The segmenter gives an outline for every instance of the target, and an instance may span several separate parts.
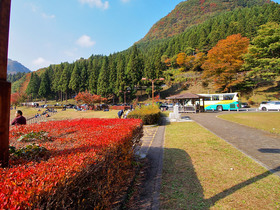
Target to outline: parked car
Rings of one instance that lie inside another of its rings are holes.
[[[66,108],[74,108],[76,106],[73,104],[66,104],[66,106],[65,104]]]
[[[173,108],[173,104],[171,103],[172,104],[167,104],[167,107],[170,108],[168,109]]]
[[[241,105],[241,108],[250,108],[249,104],[245,102],[243,102],[239,105]]]
[[[280,101],[271,101],[264,103],[262,102],[259,107],[259,110],[265,111],[272,110],[280,110]]]
[[[167,110],[168,110],[168,105],[167,107],[168,104],[167,103],[163,103],[160,105],[160,109]]]

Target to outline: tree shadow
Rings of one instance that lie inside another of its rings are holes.
[[[267,171],[261,174],[249,179],[234,186],[221,192],[214,196],[208,199],[207,200],[208,204],[209,202],[210,206],[212,206],[218,201],[228,196],[245,187],[256,182],[269,176],[276,172],[280,171],[280,166],[276,168],[269,171]]]
[[[280,171],[280,166],[271,170],[258,175],[238,184],[227,189],[207,199],[204,198],[204,191],[202,186],[198,178],[190,156],[184,150],[176,149],[164,148],[164,156],[169,157],[169,160],[165,160],[163,167],[163,180],[162,184],[161,205],[164,209],[171,207],[175,209],[209,209],[214,206],[216,202],[223,199],[241,189],[273,174]]]
[[[266,148],[262,148],[257,151],[259,151],[263,153],[273,153],[280,154],[280,149]]]
[[[161,197],[161,205],[165,210],[165,208],[186,209],[208,209],[209,205],[208,201],[204,199],[203,188],[198,178],[193,165],[192,160],[188,153],[181,149],[165,148],[164,151],[164,156],[169,158],[164,158],[163,169],[163,173]]]

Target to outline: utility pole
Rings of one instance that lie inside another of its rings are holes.
[[[7,167],[9,160],[9,132],[10,110],[10,104],[11,84],[7,80],[7,71],[8,51],[9,29],[10,16],[10,12],[11,0],[0,0],[0,30],[1,28],[0,37],[0,163],[1,167]]]

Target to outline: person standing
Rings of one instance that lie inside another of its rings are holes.
[[[25,125],[26,123],[26,118],[22,116],[22,112],[21,110],[17,110],[15,114],[16,118],[12,121],[11,125]]]

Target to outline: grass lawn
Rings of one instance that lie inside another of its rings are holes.
[[[118,110],[111,110],[107,112],[101,111],[90,111],[92,110],[84,111],[75,111],[75,109],[68,109],[65,111],[60,110],[62,109],[58,109],[56,114],[47,119],[50,120],[64,120],[68,119],[85,118],[117,118],[117,114]],[[36,108],[21,106],[22,107],[17,107],[17,109],[22,111],[23,112],[23,116],[27,118],[27,119],[35,116],[36,112],[37,113],[41,114],[46,109],[42,108],[39,109],[42,111],[38,111],[38,108]],[[10,118],[11,122],[15,117],[15,114],[16,110],[11,110],[10,113]]]
[[[64,111],[59,110],[57,114],[53,115],[51,118],[54,120],[64,120],[68,119],[85,118],[117,118],[118,116],[117,114],[118,110],[111,110],[107,112],[101,111],[93,111],[89,110],[85,111],[77,111],[74,109],[66,109],[68,110]]]
[[[23,116],[27,118],[29,118],[34,117],[36,113],[37,113],[41,114],[42,112],[43,111],[39,112],[37,108],[28,107],[24,106],[17,106],[16,108],[17,110],[21,110],[23,112]],[[16,110],[12,109],[14,110],[10,110],[10,120],[13,120],[15,117]]]
[[[161,209],[280,209],[280,178],[272,174],[254,161],[243,154],[224,141],[192,121],[188,123],[173,123],[166,126],[163,172],[161,194]]]
[[[280,134],[280,112],[259,112],[255,113],[239,113],[231,114],[219,115],[219,119],[220,118],[237,123],[251,127],[259,129],[273,133]]]

